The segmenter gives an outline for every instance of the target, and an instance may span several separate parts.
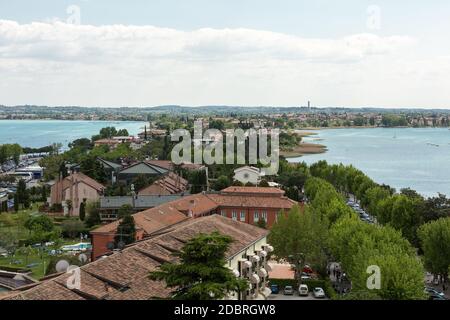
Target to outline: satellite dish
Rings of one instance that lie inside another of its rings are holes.
[[[114,242],[108,242],[107,245],[107,249],[112,250],[113,250],[115,246]]]
[[[84,264],[88,259],[86,255],[84,254],[80,254],[78,258],[80,262]]]
[[[57,272],[66,272],[69,267],[69,263],[65,260],[61,260],[57,262],[56,267],[55,267]]]

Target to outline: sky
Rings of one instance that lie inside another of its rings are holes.
[[[392,0],[309,0],[126,0],[68,0],[12,1],[0,0],[0,104],[7,105],[25,104],[59,106],[135,106],[176,105],[303,106],[310,100],[314,106],[349,107],[450,108],[450,1]]]

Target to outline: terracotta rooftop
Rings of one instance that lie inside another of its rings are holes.
[[[157,207],[146,210],[132,215],[135,221],[136,229],[142,229],[148,235],[165,228],[174,224],[182,221],[188,219],[186,215],[179,211],[171,204],[165,204]],[[90,232],[92,233],[115,233],[120,222],[121,221],[116,221],[111,223],[104,225]]]
[[[197,194],[193,195],[190,195],[174,201],[169,203],[178,210],[188,215],[190,213],[195,217],[210,212],[218,207],[217,203],[204,194]]]
[[[119,252],[86,265],[80,268],[81,284],[80,289],[71,290],[66,286],[67,274],[45,281],[30,289],[23,291],[14,291],[3,299],[10,300],[87,300],[91,299],[116,300],[145,300],[155,298],[167,298],[170,294],[170,289],[166,288],[164,282],[154,281],[148,279],[149,272],[154,271],[163,263],[167,261],[174,262],[178,261],[173,254],[181,249],[188,240],[201,233],[208,234],[216,231],[222,234],[230,236],[234,241],[226,254],[229,259],[238,253],[244,250],[256,241],[266,236],[269,231],[216,215],[195,219],[191,219],[184,221],[165,233],[134,244]]]
[[[262,195],[266,196],[270,195],[279,196],[284,195],[285,191],[278,188],[266,187],[246,187],[232,186],[220,191],[223,193],[230,193],[243,194]]]
[[[146,162],[150,164],[158,166],[164,168],[168,170],[173,170],[175,165],[174,164],[172,161],[168,160],[148,160],[144,162]],[[201,165],[200,165],[192,163],[183,163],[182,165],[181,163],[181,168],[193,170],[199,169],[203,166]]]
[[[252,195],[211,194],[209,194],[206,196],[219,206],[230,207],[240,207],[263,208],[271,208],[290,209],[296,202],[288,198],[283,196],[277,197],[268,196],[264,197]]]
[[[188,181],[180,176],[170,171],[168,174],[159,179],[149,186],[140,190],[139,193],[141,195],[152,194],[148,192],[155,186],[165,189],[169,194],[174,194],[181,193],[186,191],[188,185]]]
[[[76,182],[80,183],[81,182],[86,184],[99,191],[101,191],[106,187],[95,180],[84,174],[80,172],[78,172],[70,175],[63,179],[63,190],[67,189],[68,188],[73,184]]]

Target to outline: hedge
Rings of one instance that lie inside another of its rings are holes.
[[[307,285],[310,292],[311,291],[315,288],[318,287],[322,288],[327,296],[331,299],[335,299],[337,296],[337,294],[331,284],[330,280],[317,280],[309,279],[311,280],[306,280],[302,281],[302,283]]]
[[[6,266],[0,265],[0,270],[9,272],[22,273],[27,273],[32,272],[32,270],[28,268],[24,268],[16,267]]]
[[[292,286],[295,290],[298,289],[298,281],[293,279],[269,279],[269,285],[278,285],[280,290],[283,290],[285,286]]]

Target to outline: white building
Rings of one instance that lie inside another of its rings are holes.
[[[240,181],[244,185],[248,183],[255,185],[259,184],[260,181],[263,176],[263,174],[259,168],[249,166],[245,166],[234,170],[234,175],[233,179],[236,181]]]

